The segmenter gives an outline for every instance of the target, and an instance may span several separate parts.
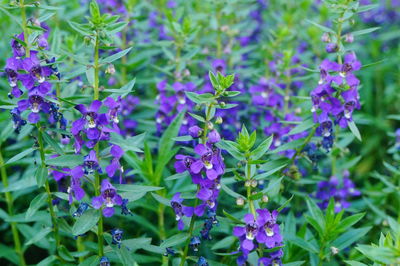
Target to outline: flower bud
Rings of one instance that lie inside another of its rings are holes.
[[[214,126],[212,122],[208,121],[207,124],[207,126],[209,130],[213,130],[214,128]]]
[[[187,77],[191,75],[189,74],[191,74],[189,69],[184,69],[183,74],[183,76]]]
[[[221,26],[220,30],[223,32],[227,32],[229,30],[229,26],[228,25],[225,25]]]
[[[189,128],[189,132],[190,136],[194,137],[192,138],[197,138],[201,136],[203,132],[203,131],[200,127],[196,126],[193,126]]]
[[[345,38],[345,42],[350,43],[354,42],[354,35],[350,33],[349,33],[344,36]]]
[[[226,105],[226,103],[224,102],[220,102],[219,104],[221,108],[224,108]]]
[[[335,255],[339,253],[339,249],[333,246],[330,247],[330,248],[333,255]]]
[[[221,118],[219,115],[216,119],[215,124],[222,124],[223,122],[222,116]]]
[[[331,40],[329,33],[326,32],[325,31],[321,37],[321,41],[324,42],[329,43]]]
[[[263,195],[262,200],[264,203],[268,203],[269,199],[267,195]]]
[[[253,188],[257,187],[258,183],[257,180],[253,179],[252,181],[251,179],[251,185]]]
[[[326,52],[329,53],[334,53],[338,51],[338,47],[337,44],[333,43],[328,43],[326,46]]]
[[[236,204],[239,206],[243,206],[245,201],[244,200],[242,197],[238,197],[236,200]]]
[[[250,180],[246,180],[244,186],[247,187],[251,186],[251,181]]]
[[[113,64],[109,64],[105,72],[107,74],[114,75],[116,71],[114,66]]]
[[[91,39],[89,36],[85,36],[84,39],[84,44],[86,45],[90,45]]]

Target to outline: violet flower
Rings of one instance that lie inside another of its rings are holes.
[[[103,179],[101,185],[101,195],[93,198],[92,200],[92,204],[95,209],[99,209],[103,207],[104,206],[103,211],[102,209],[103,214],[105,217],[109,217],[113,216],[115,211],[114,206],[115,205],[121,205],[123,201],[121,196],[117,194],[116,190],[107,179]]]
[[[184,228],[184,223],[182,220],[182,216],[191,217],[193,216],[193,207],[188,207],[184,205],[182,205],[183,200],[180,196],[180,193],[176,193],[171,200],[171,206],[173,209],[175,213],[176,217],[176,221],[178,221],[178,228],[179,230],[183,230]]]

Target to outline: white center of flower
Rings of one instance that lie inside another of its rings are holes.
[[[179,105],[180,104],[185,104],[186,102],[185,98],[178,98]]]
[[[324,137],[328,137],[332,134],[331,133],[328,129],[324,129],[323,134]]]
[[[181,218],[179,215],[176,215],[176,221],[179,221]]]
[[[351,112],[350,112],[346,110],[345,109],[344,114],[345,118],[350,119],[351,117]]]
[[[253,233],[251,232],[247,232],[246,234],[246,238],[249,240],[254,240],[255,237]]]
[[[107,198],[106,201],[106,207],[113,207],[114,205],[111,199],[112,198]]]
[[[213,166],[210,162],[206,161],[204,163],[205,168],[209,170],[213,168]]]
[[[265,228],[266,234],[266,235],[270,237],[274,235],[274,232],[270,229],[272,228],[267,227]]]
[[[43,83],[45,81],[45,77],[39,75],[37,76],[38,80],[39,83]]]
[[[94,120],[93,119],[89,119],[88,123],[87,124],[89,128],[95,128],[96,126],[96,124]]]
[[[162,123],[163,119],[160,117],[159,116],[156,120],[156,121],[158,124]]]
[[[15,87],[17,84],[16,80],[10,80],[9,84],[11,87]]]
[[[316,107],[314,106],[312,106],[311,111],[311,112],[315,113],[313,112],[316,112]]]
[[[38,113],[39,111],[39,107],[38,103],[34,103],[33,102],[32,107],[31,109],[33,113]]]

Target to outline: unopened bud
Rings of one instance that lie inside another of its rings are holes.
[[[85,36],[84,39],[84,43],[85,45],[89,45],[91,41],[91,38],[89,36]]]
[[[335,255],[339,253],[339,249],[333,246],[330,247],[330,248],[333,255]]]
[[[327,43],[331,41],[331,39],[329,33],[326,32],[322,34],[324,35],[321,36],[321,40],[322,42],[326,42]]]
[[[228,25],[225,25],[221,26],[220,30],[223,32],[227,32],[229,30],[229,26]]]
[[[219,115],[216,119],[215,124],[222,124],[223,122],[222,116],[221,118]]]
[[[329,53],[334,53],[338,51],[338,47],[336,43],[328,43],[326,46],[326,52]]]
[[[109,64],[107,68],[106,69],[105,73],[107,74],[114,75],[116,71],[114,66],[113,64]]]
[[[189,69],[184,69],[183,74],[183,76],[188,77],[186,76],[190,76],[190,74],[191,74]]]
[[[243,206],[245,201],[244,200],[242,197],[238,197],[236,200],[236,204],[239,206]]]
[[[350,33],[349,33],[344,36],[345,38],[345,42],[350,43],[354,42],[354,35]]]
[[[226,105],[226,103],[224,102],[220,102],[219,104],[221,108],[224,108]]]
[[[251,185],[253,188],[257,187],[258,183],[257,180],[253,180],[255,179],[251,180]]]
[[[250,180],[246,180],[244,186],[246,187],[250,187],[251,185],[251,181]]]
[[[264,203],[268,203],[269,199],[267,195],[263,195],[262,200]]]
[[[208,123],[207,121],[207,126],[209,130],[213,130],[214,128],[214,127],[213,123],[209,121]]]

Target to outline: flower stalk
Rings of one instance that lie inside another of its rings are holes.
[[[20,265],[25,266],[26,264],[21,246],[21,244],[17,227],[17,224],[14,222],[10,222],[12,232],[14,245],[14,249],[19,258],[19,261]],[[0,159],[1,171],[1,175],[2,181],[4,188],[7,188],[9,184],[8,182],[8,178],[6,168],[4,165],[4,161],[1,150],[1,146],[0,149]],[[14,212],[13,199],[11,194],[9,191],[5,192],[5,197],[7,205],[8,215],[11,216],[15,213]]]

